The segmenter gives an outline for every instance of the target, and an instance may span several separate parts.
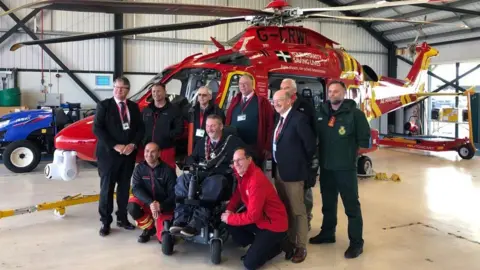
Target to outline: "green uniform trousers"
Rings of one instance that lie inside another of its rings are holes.
[[[350,242],[350,245],[359,246],[363,246],[364,241],[362,237],[363,229],[363,222],[361,210],[358,193],[358,183],[356,170],[340,170],[336,171],[332,170],[321,169],[320,189],[322,198],[322,210],[323,216],[322,233],[326,236],[334,236],[337,223],[337,212],[338,194],[340,193],[347,217],[348,217],[348,234]]]

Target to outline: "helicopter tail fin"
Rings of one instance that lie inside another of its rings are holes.
[[[365,101],[365,111],[368,119],[372,119],[404,107],[425,97],[420,97],[415,94],[425,92],[425,85],[431,58],[438,55],[438,51],[430,46],[426,43],[422,43],[421,45],[414,45],[407,50],[411,51],[414,49],[416,53],[416,57],[411,69],[404,80],[386,77],[380,77],[379,81],[372,85],[371,93],[367,94],[367,97]]]

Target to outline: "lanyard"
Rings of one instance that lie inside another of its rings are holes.
[[[242,115],[245,109],[253,99],[255,97],[253,96],[242,106],[241,104],[241,111]],[[241,102],[244,103],[243,100],[243,98]]]
[[[199,124],[199,128],[202,129],[203,122],[204,118],[204,115],[205,111],[202,112],[200,109]]]
[[[124,113],[125,115],[122,114],[122,112],[121,108],[118,104],[117,102],[117,107],[119,111],[122,123],[124,123],[124,119],[125,117],[128,121],[127,109],[125,106],[125,113]],[[126,102],[125,105],[126,107]]]

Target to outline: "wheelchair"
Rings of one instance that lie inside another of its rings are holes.
[[[173,253],[175,237],[181,238],[187,242],[210,245],[211,260],[213,264],[220,264],[221,260],[221,255],[224,242],[228,241],[229,235],[227,225],[220,220],[221,214],[225,212],[228,201],[235,190],[235,182],[233,176],[233,170],[227,172],[227,181],[232,185],[227,185],[226,190],[222,190],[222,196],[216,202],[207,202],[197,199],[200,192],[200,185],[207,176],[208,169],[206,163],[196,163],[184,168],[184,172],[188,167],[188,171],[192,174],[188,188],[188,198],[177,198],[175,202],[197,206],[207,207],[211,209],[211,214],[206,226],[200,230],[199,234],[192,237],[185,236],[179,233],[175,234],[170,233],[171,221],[164,221],[164,228],[162,234],[162,253],[165,255],[170,255]],[[222,162],[223,158],[217,164],[216,168]]]

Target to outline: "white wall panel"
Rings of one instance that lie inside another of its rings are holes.
[[[363,29],[357,26],[348,24],[325,23],[321,23],[321,33],[325,36],[339,43],[341,47],[343,47],[347,50],[355,50],[373,52],[384,53],[388,51],[381,43],[376,40],[367,32]]]
[[[209,52],[214,52],[217,48],[213,46],[194,44],[161,42],[157,41],[135,40],[126,40],[124,48],[125,53],[124,60],[124,67],[125,71],[140,72],[150,72],[157,73],[162,71],[167,66],[178,63],[188,56],[204,51],[205,46]]]
[[[92,70],[113,71],[113,40],[90,40],[87,41],[64,43],[46,45],[70,70]],[[40,46],[26,46],[12,52],[8,49],[17,42],[28,41],[32,39],[26,34],[15,34],[0,45],[0,68],[41,69],[41,62],[42,50]],[[44,57],[44,69],[61,69],[45,52]],[[45,35],[44,39],[59,37],[57,36]]]

